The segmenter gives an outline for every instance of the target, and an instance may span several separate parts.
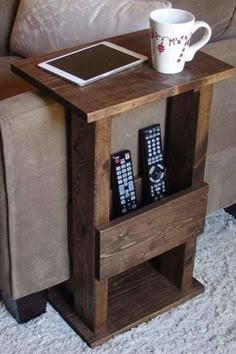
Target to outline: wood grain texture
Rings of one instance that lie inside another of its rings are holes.
[[[165,158],[168,186],[168,193],[170,194],[175,193],[191,186],[192,182],[194,158],[196,135],[198,115],[199,93],[192,91],[187,92],[173,97],[168,100],[165,136]]]
[[[155,258],[155,263],[160,273],[168,279],[172,283],[182,290],[192,287],[192,278],[194,263],[195,254],[196,246],[196,242],[197,238],[193,238],[177,247],[170,250]]]
[[[92,346],[99,345],[114,335],[177,305],[203,291],[203,286],[192,278],[196,237],[202,231],[206,207],[208,186],[202,182],[203,177],[208,129],[208,121],[213,83],[236,75],[236,68],[199,51],[192,62],[187,63],[183,72],[175,75],[159,74],[153,70],[150,62],[81,88],[37,68],[38,63],[80,48],[81,46],[34,58],[30,58],[12,65],[12,70],[38,88],[53,97],[69,111],[68,138],[70,142],[68,148],[69,180],[69,212],[72,222],[69,228],[72,254],[72,280],[67,292],[52,290],[50,297],[52,303],[70,325]],[[110,206],[110,148],[111,118],[115,115],[169,96],[169,110],[167,119],[166,146],[167,167],[170,192],[175,194],[120,218],[109,222]],[[150,57],[149,30],[114,37],[110,41]],[[157,266],[164,276],[158,273]]]
[[[213,89],[213,84],[204,86],[200,89],[199,104],[196,135],[195,145],[193,166],[192,183],[196,184],[203,180],[204,178],[205,163],[206,157],[208,138],[209,122],[211,106]]]
[[[100,253],[97,255],[96,274],[99,279],[107,279],[128,269],[136,265],[146,261],[162,253],[183,243],[187,240],[197,236],[202,230],[204,222],[207,202],[207,197],[208,187],[204,182],[200,186],[191,188],[166,198],[161,201],[153,203],[134,212],[116,219],[108,224],[98,227],[96,236],[99,247],[96,251]]]
[[[159,273],[153,265],[148,262],[145,263],[115,277],[110,281],[109,288],[108,318],[107,325],[94,333],[92,332],[75,312],[68,299],[57,287],[50,290],[49,295],[50,302],[68,323],[86,342],[89,346],[93,348],[107,341],[117,334],[125,331],[166,311],[190,299],[204,291],[203,285],[193,278],[191,287],[184,290],[180,290]]]
[[[230,77],[236,74],[236,68],[206,54],[201,52],[196,53],[194,60],[186,64],[184,71],[178,74],[170,75],[161,74],[154,71],[151,65],[151,61],[142,65],[81,88],[39,69],[36,65],[41,62],[80,48],[85,46],[80,46],[64,50],[33,58],[23,60],[12,65],[12,70],[26,80],[38,88],[48,93],[65,106],[72,110],[82,113],[84,118],[87,122],[91,122],[105,118],[160,99],[172,96],[195,89],[199,89],[203,85],[210,84]],[[149,31],[146,30],[130,34],[111,38],[110,41],[150,57],[150,46]]]
[[[110,133],[111,123],[109,119],[104,120],[93,124],[88,124],[76,115],[71,115],[71,151],[72,155],[71,159],[72,167],[71,180],[72,190],[72,215],[73,269],[74,303],[75,308],[79,315],[92,330],[96,330],[106,322],[107,314],[107,282],[98,282],[95,278],[95,227],[99,224],[109,221],[110,201],[109,197],[110,181]]]

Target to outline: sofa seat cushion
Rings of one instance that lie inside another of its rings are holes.
[[[165,0],[78,0],[60,0],[60,5],[58,5],[58,0],[52,0],[45,2],[45,0],[39,0],[35,1],[32,7],[32,0],[21,0],[20,6],[18,11],[11,38],[11,50],[23,56],[33,56],[63,48],[81,44],[110,37],[117,35],[140,30],[149,27],[149,13],[153,10],[160,8],[171,7],[171,4]]]
[[[11,72],[10,65],[14,62],[21,60],[21,58],[19,57],[0,57],[0,101],[12,96],[14,96],[21,93],[34,90],[34,88],[24,80],[19,77],[13,73]]]

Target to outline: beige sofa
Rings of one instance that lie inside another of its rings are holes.
[[[45,7],[45,2],[40,0],[32,7],[29,0],[1,0],[0,6],[0,133],[0,285],[5,303],[14,316],[20,321],[24,321],[45,311],[45,295],[42,291],[70,278],[67,233],[67,183],[65,116],[64,108],[51,99],[38,93],[30,86],[10,72],[10,63],[25,56],[33,56],[49,51],[144,28],[148,26],[148,13],[158,6],[169,6],[167,1],[162,2],[147,0],[80,0],[70,0],[71,6],[63,0],[58,4],[58,0],[51,0]],[[236,200],[236,122],[236,101],[235,97],[236,79],[231,79],[215,85],[213,99],[205,177],[210,186],[208,212],[233,204]],[[212,9],[212,0],[204,1],[172,0],[173,7],[184,8],[194,13],[198,19],[205,20],[212,26],[213,32],[212,43],[206,46],[205,51],[231,64],[236,65],[236,27],[235,0],[224,2],[216,0]],[[161,124],[164,132],[166,102],[162,101],[123,114],[123,118],[113,120],[112,131],[112,152],[128,147],[133,154],[135,174],[138,174],[137,149],[137,137],[133,132],[158,120]],[[129,125],[124,125],[128,115]]]

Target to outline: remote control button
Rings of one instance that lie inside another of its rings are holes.
[[[136,209],[136,206],[138,205],[134,204],[132,205],[132,209]]]
[[[129,189],[130,191],[134,190],[134,185],[133,181],[131,181],[127,184],[129,185]]]
[[[121,200],[121,205],[124,205],[125,204],[125,200]]]
[[[123,208],[122,211],[123,214],[127,212],[127,209],[125,208]]]
[[[121,170],[121,167],[117,166],[119,167],[116,167],[116,170],[119,171]]]
[[[125,190],[123,185],[120,185],[119,188],[119,194],[121,195],[125,194]]]

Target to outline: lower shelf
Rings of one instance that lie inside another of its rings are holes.
[[[113,336],[152,318],[190,299],[204,291],[204,286],[193,277],[192,287],[186,290],[181,290],[176,287],[160,274],[151,263],[148,262],[134,268],[122,275],[112,278],[109,288],[108,321],[105,327],[95,333],[90,330],[78,317],[73,308],[73,304],[62,290],[58,287],[52,288],[49,292],[49,299],[51,303],[64,319],[81,337],[92,348],[101,344],[112,338]]]

